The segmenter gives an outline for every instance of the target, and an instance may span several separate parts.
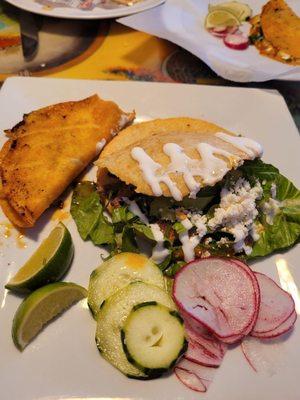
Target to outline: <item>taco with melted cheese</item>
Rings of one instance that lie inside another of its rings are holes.
[[[4,132],[9,138],[2,148],[0,155],[0,204],[4,212],[11,222],[18,227],[32,227],[40,216],[67,187],[98,155],[105,144],[125,126],[134,119],[134,113],[125,113],[113,102],[105,101],[95,95],[80,101],[73,101],[49,106],[24,115],[23,120],[14,127]]]
[[[300,224],[291,215],[287,218],[288,203],[293,191],[297,191],[297,200],[293,204],[300,213],[300,193],[275,167],[261,162],[262,148],[255,140],[238,135],[210,122],[189,118],[172,118],[161,120],[156,120],[133,125],[124,130],[106,146],[96,163],[98,170],[97,186],[84,181],[75,189],[71,210],[82,237],[91,240],[98,245],[108,244],[111,254],[121,251],[140,251],[139,247],[141,238],[152,246],[152,258],[170,276],[184,263],[199,257],[206,257],[210,255],[253,257],[265,255],[277,249],[290,246],[300,237]],[[98,220],[91,222],[88,210],[84,208],[89,197],[98,203]],[[284,224],[289,233],[286,237],[278,232],[278,223]],[[289,189],[284,194],[280,187],[289,182]],[[105,211],[111,216],[108,220]]]

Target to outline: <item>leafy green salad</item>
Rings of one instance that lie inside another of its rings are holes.
[[[192,247],[194,258],[205,257],[210,255],[233,256],[249,259],[266,256],[276,251],[287,248],[298,242],[300,235],[300,191],[271,164],[267,164],[259,159],[250,161],[246,161],[243,165],[227,174],[222,181],[213,186],[201,189],[195,199],[184,198],[180,203],[169,197],[152,197],[136,193],[133,187],[127,186],[112,175],[112,183],[103,190],[98,191],[95,183],[88,181],[80,182],[74,190],[71,207],[71,213],[83,240],[90,240],[97,246],[106,246],[111,256],[121,252],[136,252],[147,251],[153,254],[158,245],[164,248],[164,259],[154,259],[167,276],[173,276],[182,265],[190,261],[187,250],[188,241],[194,241]],[[159,228],[163,235],[163,240],[158,241],[154,226]]]

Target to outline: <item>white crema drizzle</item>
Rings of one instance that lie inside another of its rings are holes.
[[[188,231],[194,226],[188,218],[186,218],[180,221],[186,230],[185,232],[179,234],[179,239],[182,245],[182,250],[184,255],[184,259],[187,263],[188,262],[194,259],[194,251],[195,247],[199,244],[200,240],[197,236],[194,236],[190,237]]]
[[[141,210],[135,201],[127,199],[129,198],[124,197],[122,197],[123,200],[128,206],[129,211],[133,213],[134,215],[138,216],[143,223],[147,225],[149,224],[148,218],[146,216]]]
[[[160,184],[163,183],[167,186],[173,198],[178,201],[182,201],[182,194],[174,181],[169,177],[168,173],[178,173],[182,174],[185,183],[189,189],[191,198],[195,198],[197,193],[201,189],[201,184],[195,180],[196,176],[201,177],[203,185],[213,185],[222,179],[231,168],[224,159],[229,160],[229,164],[237,166],[241,164],[243,160],[237,155],[206,143],[198,143],[196,149],[199,153],[201,160],[192,159],[185,154],[183,148],[175,143],[168,143],[163,146],[164,153],[170,158],[170,162],[164,173],[162,165],[156,162],[140,147],[134,147],[131,152],[131,156],[138,162],[144,178],[151,188],[154,196],[161,196],[163,192]],[[262,146],[252,139],[229,135],[223,132],[219,132],[215,135],[220,139],[231,144],[238,149],[246,153],[248,157],[254,158],[262,155]]]
[[[204,184],[211,186],[222,179],[231,168],[228,167],[227,162],[216,156],[218,155],[222,156],[228,159],[233,161],[237,164],[242,160],[239,157],[222,149],[218,148],[206,143],[200,143],[197,145],[197,149],[201,157],[199,175],[202,179]]]
[[[237,155],[206,143],[197,143],[196,148],[202,160],[192,159],[185,154],[183,148],[175,143],[168,143],[163,146],[164,153],[170,158],[170,162],[164,173],[162,165],[153,160],[141,147],[134,147],[131,152],[131,157],[138,162],[144,178],[151,188],[154,196],[162,196],[163,192],[160,184],[163,183],[167,186],[173,198],[179,202],[183,197],[175,182],[174,183],[168,175],[170,173],[178,173],[182,174],[184,181],[190,192],[190,197],[194,199],[202,186],[207,185],[211,186],[222,179],[234,164],[235,168],[243,163],[243,159]],[[207,231],[206,224],[206,220],[198,221],[200,225],[196,224],[198,234],[194,236],[190,237],[188,232],[194,224],[187,218],[181,222],[187,230],[178,236],[181,242],[185,261],[190,261],[194,259],[194,250],[201,240]],[[215,135],[220,139],[233,145],[233,146],[247,154],[247,156],[253,159],[262,155],[262,147],[256,142],[251,139],[230,135],[220,132]],[[160,263],[167,255],[167,250],[163,246],[163,235],[158,226],[154,228],[151,227],[158,224],[150,224],[153,235],[157,243],[153,251],[153,259],[161,256]],[[202,185],[195,180],[196,176],[201,178]],[[228,160],[230,167],[224,158]]]
[[[169,250],[164,247],[164,236],[158,224],[150,224],[150,226],[153,236],[157,243],[153,249],[152,252],[152,257],[151,257],[154,262],[158,264],[162,263],[169,253]]]
[[[243,137],[230,135],[223,132],[218,132],[215,136],[226,142],[231,144],[235,147],[247,154],[248,156],[252,158],[261,157],[263,153],[263,149],[261,145],[255,141],[251,139]]]
[[[157,174],[157,171],[163,167],[159,163],[155,162],[141,147],[134,147],[131,151],[131,155],[139,164],[140,168],[143,172],[143,176],[152,189],[154,195],[158,197],[162,195],[162,190],[159,183],[165,183],[169,190],[173,198],[178,201],[182,201],[182,195],[175,182],[171,180],[167,173],[161,174]]]
[[[195,198],[197,193],[200,189],[200,184],[194,179],[193,166],[196,167],[198,163],[198,160],[193,160],[185,154],[181,146],[177,144],[173,143],[166,143],[163,148],[164,153],[169,156],[171,161],[168,167],[168,172],[181,173],[183,174],[183,178],[186,184],[190,191],[190,197]]]

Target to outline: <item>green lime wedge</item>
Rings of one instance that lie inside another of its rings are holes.
[[[41,330],[44,326],[46,324],[78,301],[86,297],[87,293],[86,289],[74,283],[62,282],[56,282],[40,288],[33,292],[21,303],[14,316],[12,328],[12,336],[14,343],[18,349],[22,351],[27,345]]]
[[[208,8],[209,12],[214,11],[219,9],[226,10],[230,12],[236,16],[241,22],[244,21],[252,15],[252,9],[250,8],[248,4],[242,3],[235,1],[229,1],[231,2],[226,2],[214,5],[210,4]]]
[[[51,232],[48,237],[44,240],[35,252],[25,264],[19,270],[16,274],[5,286],[8,289],[18,292],[28,292],[36,289],[46,284],[57,281],[62,278],[62,277],[70,267],[74,252],[74,247],[70,233],[66,227],[60,222]]]
[[[227,27],[235,26],[239,26],[240,24],[240,20],[232,13],[226,10],[221,9],[217,9],[212,11],[210,11],[205,20],[205,28],[207,29],[214,28],[222,26]]]

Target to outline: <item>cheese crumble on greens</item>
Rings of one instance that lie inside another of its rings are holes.
[[[148,243],[148,252],[159,265],[166,275],[172,276],[184,263],[194,258],[205,257],[210,255],[235,256],[248,259],[268,255],[275,251],[289,247],[299,240],[300,232],[300,191],[273,166],[257,159],[245,163],[234,171],[230,171],[221,181],[212,187],[207,187],[199,191],[195,199],[185,198],[180,202],[170,198],[149,196],[137,194],[133,187],[129,187],[118,180],[104,191],[98,193],[95,185],[90,182],[83,182],[77,185],[72,198],[71,213],[77,225],[79,233],[84,240],[91,240],[96,245],[106,245],[111,255],[122,251],[141,252],[140,243]]]

